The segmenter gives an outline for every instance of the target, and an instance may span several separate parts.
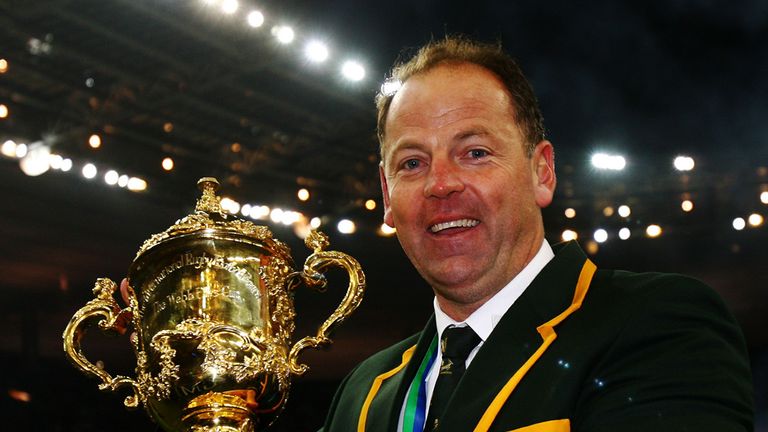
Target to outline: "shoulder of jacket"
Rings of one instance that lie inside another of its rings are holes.
[[[636,273],[619,270],[598,270],[589,293],[596,305],[609,306],[613,310],[659,310],[665,307],[674,308],[684,304],[688,307],[694,307],[700,310],[718,311],[718,314],[724,313],[728,316],[727,307],[719,294],[707,284],[695,278],[681,274],[652,272],[642,273]]]
[[[620,290],[627,294],[648,295],[656,292],[665,293],[674,292],[709,296],[715,294],[714,290],[702,281],[692,277],[680,274],[672,273],[650,272],[638,273],[621,270],[603,270],[599,269],[594,277],[597,284],[613,290]]]

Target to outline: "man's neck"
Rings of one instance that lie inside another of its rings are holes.
[[[512,295],[512,303],[523,292],[535,277],[552,258],[554,255],[550,245],[542,238],[541,242],[526,261],[525,265],[510,279],[506,281],[496,289],[489,292],[489,294],[472,302],[459,302],[442,296],[436,292],[436,297],[437,306],[446,315],[456,322],[464,322],[474,313],[503,291],[512,291],[506,295]]]
[[[498,291],[486,297],[470,304],[455,302],[440,296],[436,293],[436,297],[439,308],[452,319],[458,322],[463,322],[471,315],[491,298],[498,293]]]

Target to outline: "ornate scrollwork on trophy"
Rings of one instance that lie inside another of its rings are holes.
[[[115,391],[129,385],[133,393],[124,400],[124,405],[129,408],[136,408],[143,399],[143,391],[139,383],[129,377],[119,376],[113,377],[107,372],[88,361],[81,349],[81,340],[85,333],[82,329],[95,323],[103,331],[109,333],[120,333],[136,309],[136,305],[131,305],[122,310],[113,298],[116,288],[116,284],[108,278],[99,278],[92,289],[95,298],[90,301],[73,316],[63,335],[65,351],[73,364],[87,374],[100,380],[99,389]]]
[[[206,432],[253,432],[268,427],[283,407],[289,391],[291,375],[302,375],[308,367],[298,363],[298,354],[306,348],[314,348],[330,343],[329,332],[356,309],[363,295],[366,280],[357,261],[343,253],[325,250],[328,246],[327,236],[312,231],[305,243],[314,252],[306,259],[302,272],[296,272],[287,246],[273,237],[269,229],[225,214],[215,193],[219,183],[211,177],[198,182],[202,192],[193,214],[179,220],[166,231],[154,235],[142,245],[129,270],[129,277],[136,292],[129,288],[126,294],[128,305],[122,310],[114,298],[116,286],[110,279],[99,279],[93,289],[95,297],[75,314],[64,332],[64,350],[76,367],[100,380],[99,389],[112,391],[127,387],[133,392],[124,401],[127,407],[144,406],[155,421],[168,431]],[[346,270],[349,276],[347,291],[341,303],[313,336],[305,337],[292,345],[295,313],[292,295],[300,284],[322,291],[327,283],[323,274],[332,265]],[[81,351],[80,342],[87,328],[94,323],[103,331],[128,334],[136,355],[136,378],[111,375],[88,361]]]

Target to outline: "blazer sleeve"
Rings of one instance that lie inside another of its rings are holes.
[[[753,428],[753,399],[751,377],[744,339],[739,327],[718,296],[709,287],[694,279],[676,275],[667,275],[644,289],[626,308],[629,312],[617,337],[588,376],[577,404],[573,430],[584,432],[643,431],[751,432]]]

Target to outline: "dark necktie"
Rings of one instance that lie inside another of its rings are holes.
[[[445,329],[442,335],[440,346],[442,357],[439,373],[431,399],[429,411],[425,426],[425,431],[436,431],[447,404],[464,372],[466,360],[469,354],[481,340],[477,334],[469,327],[456,327],[452,326]]]

